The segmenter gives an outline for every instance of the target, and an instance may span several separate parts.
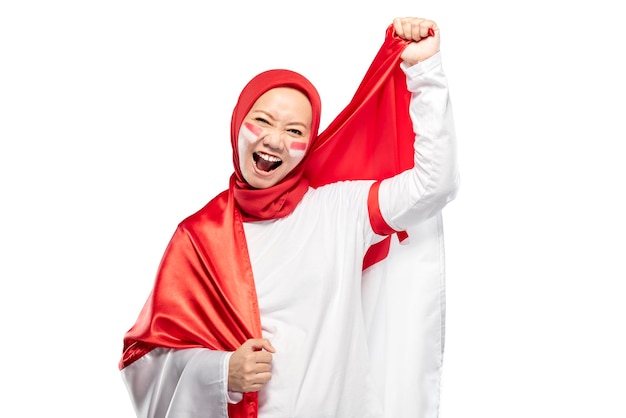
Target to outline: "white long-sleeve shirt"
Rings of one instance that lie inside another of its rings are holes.
[[[243,224],[257,292],[263,335],[271,341],[276,350],[272,363],[272,378],[259,393],[259,417],[340,418],[384,417],[384,406],[371,373],[366,328],[362,309],[361,284],[363,255],[370,245],[383,238],[372,231],[368,209],[368,193],[373,181],[345,181],[309,190],[292,214],[281,219]],[[380,210],[386,223],[395,230],[404,230],[438,213],[455,195],[458,183],[454,128],[446,80],[441,65],[440,54],[411,67],[403,66],[412,96],[409,109],[416,134],[414,161],[415,167],[381,183],[379,191]],[[227,417],[227,403],[240,401],[241,394],[227,391],[229,353],[197,348],[184,350],[158,348],[124,369],[122,373],[139,417]]]

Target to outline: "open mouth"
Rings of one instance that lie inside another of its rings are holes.
[[[282,160],[276,157],[267,154],[255,152],[253,154],[253,159],[258,169],[263,170],[261,171],[269,172],[276,169],[282,164]]]

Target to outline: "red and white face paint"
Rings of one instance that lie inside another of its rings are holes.
[[[253,143],[257,141],[262,132],[262,128],[253,124],[248,122],[244,122],[240,132],[240,140],[243,139],[249,143]]]
[[[265,188],[273,186],[279,182],[295,167],[300,163],[306,154],[310,138],[312,112],[310,103],[304,94],[292,88],[280,87],[268,91],[259,98],[244,119],[239,132],[238,143],[240,170],[245,180],[252,186],[256,188]]]
[[[296,141],[292,141],[289,148],[289,154],[290,154],[292,158],[296,158],[303,159],[306,152],[307,147],[307,143],[305,142]]]

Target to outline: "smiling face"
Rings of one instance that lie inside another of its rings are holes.
[[[270,187],[276,184],[286,177],[303,159],[310,141],[312,120],[312,107],[306,96],[296,89],[285,87],[279,87],[270,90],[259,97],[245,117],[239,132],[238,143],[240,169],[245,181],[253,187],[261,189]]]

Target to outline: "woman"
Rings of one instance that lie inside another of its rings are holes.
[[[385,257],[387,237],[432,218],[454,197],[457,186],[454,132],[448,94],[439,56],[439,30],[433,21],[419,18],[397,18],[388,32],[392,48],[384,53],[393,58],[389,68],[396,68],[401,58],[410,103],[390,121],[388,109],[376,102],[377,125],[407,125],[403,118],[412,121],[414,152],[399,157],[408,167],[381,181],[377,176],[366,174],[372,160],[383,159],[387,150],[370,149],[386,142],[380,137],[367,146],[369,155],[337,155],[337,150],[360,135],[370,136],[376,129],[360,124],[353,135],[346,134],[352,116],[373,112],[349,107],[319,137],[320,101],[317,91],[305,77],[285,69],[262,72],[245,86],[233,113],[231,124],[234,169],[229,188],[179,225],[161,261],[153,290],[135,325],[126,334],[120,367],[138,416],[277,417],[385,417],[384,403],[372,371],[360,289],[363,270]],[[364,180],[351,176],[356,165]],[[366,98],[356,104],[363,107],[371,100]],[[376,72],[380,63],[376,58],[372,67]]]

